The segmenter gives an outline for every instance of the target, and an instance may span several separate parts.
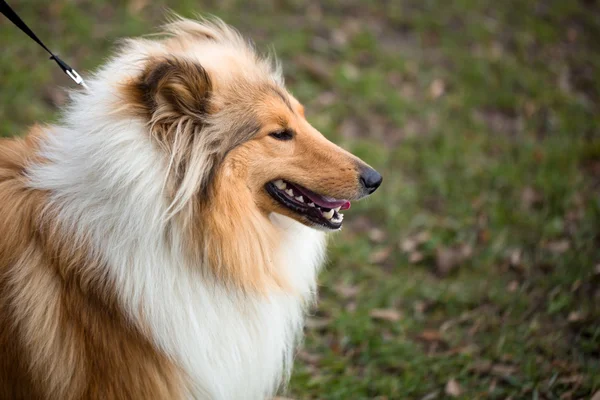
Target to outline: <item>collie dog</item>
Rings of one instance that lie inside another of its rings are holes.
[[[316,276],[324,259],[325,232],[339,230],[350,203],[371,193],[381,184],[381,175],[353,155],[331,143],[306,121],[302,106],[285,88],[279,65],[270,57],[261,57],[238,32],[217,19],[196,21],[177,18],[166,26],[165,35],[125,41],[115,57],[88,80],[89,90],[73,93],[60,124],[34,127],[26,137],[0,140],[0,399],[268,399],[274,396],[290,375],[295,347],[303,329],[303,315],[315,296]]]

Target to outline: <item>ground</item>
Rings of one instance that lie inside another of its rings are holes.
[[[357,154],[382,172],[385,183],[371,199],[354,205],[346,215],[347,227],[333,237],[328,265],[320,280],[320,300],[310,318],[290,386],[284,396],[297,399],[544,399],[590,399],[600,388],[600,4],[596,1],[386,0],[374,2],[356,0],[176,1],[167,6],[188,17],[195,12],[218,14],[267,49],[271,47],[282,60],[289,89],[305,104],[308,119],[328,137]],[[149,33],[163,20],[164,5],[147,0],[117,1],[14,1],[9,1],[49,45],[84,74],[94,69],[108,56],[116,38]],[[33,122],[54,120],[67,97],[57,86],[73,86],[38,46],[0,17],[0,135],[20,134]]]

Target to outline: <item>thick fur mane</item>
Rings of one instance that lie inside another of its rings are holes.
[[[256,194],[247,187],[249,151],[241,146],[256,134],[261,111],[251,107],[259,99],[282,95],[283,83],[278,65],[260,56],[237,32],[220,21],[176,20],[167,25],[166,38],[127,40],[117,55],[88,81],[89,91],[75,92],[60,125],[35,128],[27,138],[0,141],[0,230],[5,237],[0,240],[0,317],[10,322],[0,325],[0,398],[169,398],[260,399],[272,397],[289,374],[295,345],[303,326],[303,313],[315,295],[316,274],[323,261],[325,235],[278,214],[267,214],[255,203]]]

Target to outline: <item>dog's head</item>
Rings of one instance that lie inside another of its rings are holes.
[[[341,211],[350,208],[350,200],[358,200],[374,192],[382,181],[381,175],[361,160],[329,141],[306,120],[303,107],[285,88],[279,67],[269,59],[260,57],[249,43],[235,31],[221,22],[178,20],[167,27],[171,35],[163,41],[146,44],[148,56],[140,75],[127,85],[127,96],[137,113],[148,119],[153,135],[168,154],[171,171],[170,184],[174,213],[194,198],[198,204],[208,204],[225,191],[231,192],[222,201],[229,201],[233,208],[238,208],[241,202],[266,215],[273,213],[283,214],[309,226],[329,230],[340,229],[343,217]]]

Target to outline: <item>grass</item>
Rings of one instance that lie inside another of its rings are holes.
[[[320,301],[309,321],[287,396],[298,399],[432,399],[454,397],[469,399],[587,399],[600,390],[600,51],[600,5],[595,1],[458,0],[449,3],[426,0],[304,2],[299,0],[203,2],[180,0],[168,3],[170,8],[189,17],[195,12],[217,14],[255,39],[263,49],[270,43],[283,61],[289,88],[306,106],[308,119],[327,136],[362,157],[384,173],[384,186],[369,200],[359,203],[347,215],[347,228],[333,238],[328,266],[321,277]],[[98,67],[118,37],[149,33],[162,19],[162,6],[146,0],[61,2],[10,1],[46,42],[81,72]],[[18,134],[33,122],[53,120],[65,97],[56,87],[71,84],[34,43],[2,19],[0,23],[0,136]]]

